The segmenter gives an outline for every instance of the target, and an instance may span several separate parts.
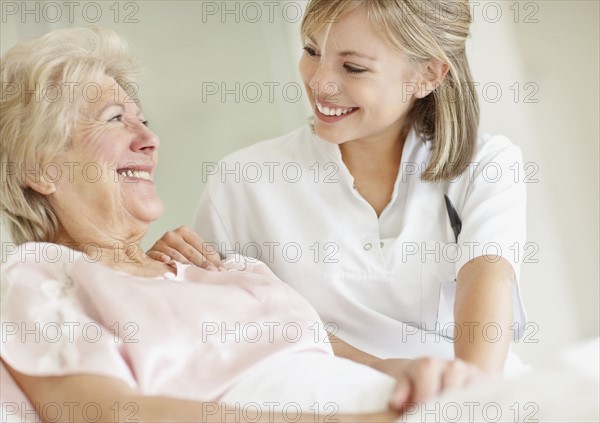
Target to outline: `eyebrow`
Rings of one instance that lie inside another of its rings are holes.
[[[343,57],[354,56],[355,56],[372,61],[376,61],[378,60],[374,58],[363,54],[358,52],[352,51],[344,51],[339,53],[339,56]]]
[[[126,109],[123,103],[114,102],[110,102],[105,105],[99,112],[99,114],[103,114],[105,111],[111,107],[119,107],[123,112]],[[142,115],[142,111],[139,107],[136,114],[138,117]]]
[[[373,57],[354,51],[353,51],[347,50],[349,51],[343,51],[337,54],[341,57],[355,56],[375,62],[377,61],[377,59]],[[318,43],[310,36],[306,37],[314,44],[318,46]]]
[[[102,114],[108,109],[115,106],[120,108],[123,110],[124,110],[124,106],[120,103],[113,102],[109,102],[98,112],[101,114]]]

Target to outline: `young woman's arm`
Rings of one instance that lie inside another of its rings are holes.
[[[397,383],[391,403],[393,408],[403,410],[408,403],[418,404],[425,401],[447,389],[464,387],[485,377],[478,367],[461,359],[451,361],[427,357],[416,359],[381,359],[356,348],[333,335],[329,334],[332,347],[336,356],[349,359],[368,366],[394,377]]]
[[[109,377],[90,375],[79,375],[55,377],[33,377],[18,372],[7,365],[8,370],[35,408],[44,423],[81,422],[93,421],[104,422],[179,422],[198,422],[209,423],[242,422],[248,419],[257,422],[289,422],[291,417],[268,409],[260,411],[260,416],[253,414],[255,407],[243,411],[233,405],[226,405],[222,403],[198,402],[167,397],[145,396],[138,394],[123,382]],[[342,423],[358,422],[393,422],[399,415],[394,412],[387,412],[358,415],[316,415],[308,412],[298,420],[293,415],[294,421],[315,423],[335,420]]]
[[[456,357],[476,365],[488,374],[498,375],[502,373],[511,338],[511,325],[513,321],[512,291],[515,283],[513,269],[506,259],[495,256],[480,256],[463,266],[458,274],[454,312],[456,325],[461,328],[461,336],[455,341],[455,351]]]
[[[349,359],[358,363],[366,365],[370,365],[373,361],[380,360],[380,358],[365,352],[347,343],[341,339],[330,333],[328,333],[330,344],[336,356]]]

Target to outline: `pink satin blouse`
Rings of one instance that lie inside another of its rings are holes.
[[[226,262],[228,272],[211,272],[196,267],[178,264],[177,275],[170,273],[158,278],[142,278],[118,272],[97,262],[91,257],[56,244],[30,243],[19,246],[2,270],[8,286],[2,302],[1,315],[3,334],[1,355],[3,360],[18,371],[28,375],[53,376],[76,374],[96,374],[120,379],[145,395],[162,395],[198,401],[216,401],[257,365],[272,357],[304,351],[333,355],[321,322],[313,307],[290,287],[281,281],[262,263],[238,257]]]

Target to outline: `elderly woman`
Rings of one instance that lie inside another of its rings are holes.
[[[9,286],[2,300],[2,362],[44,421],[80,421],[85,420],[118,421],[134,418],[143,421],[223,421],[280,419],[299,411],[310,422],[333,415],[341,421],[390,421],[396,414],[387,408],[398,410],[408,401],[419,401],[443,388],[461,386],[478,375],[475,369],[463,363],[425,360],[409,364],[398,361],[397,380],[372,369],[334,356],[317,313],[303,298],[259,262],[237,256],[225,261],[217,272],[178,263],[175,268],[148,257],[139,245],[149,226],[164,210],[153,183],[160,139],[149,129],[136,97],[135,77],[139,68],[121,39],[110,30],[94,29],[60,29],[45,36],[18,44],[2,58],[1,79],[3,89],[0,119],[0,158],[3,165],[2,212],[17,245],[2,272]],[[356,416],[339,413],[376,413]]]

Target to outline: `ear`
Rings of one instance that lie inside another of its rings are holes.
[[[54,182],[45,176],[43,172],[37,172],[34,174],[27,174],[25,184],[30,188],[42,195],[46,196],[52,194],[56,192],[56,187]]]
[[[416,94],[417,98],[424,98],[440,86],[447,74],[449,69],[447,64],[437,59],[431,59],[423,64],[421,75],[421,81],[419,90]]]

